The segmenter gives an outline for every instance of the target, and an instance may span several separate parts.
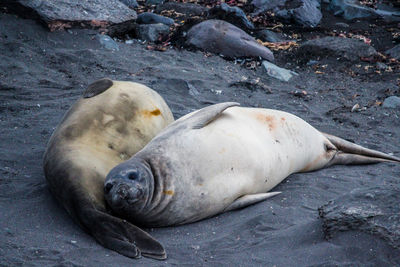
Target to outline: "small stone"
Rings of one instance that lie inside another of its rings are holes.
[[[263,65],[266,70],[268,75],[272,77],[286,82],[290,80],[293,76],[294,75],[298,75],[297,73],[283,68],[281,68],[267,61],[263,61],[262,65]]]
[[[379,70],[385,70],[389,67],[387,65],[381,62],[378,62],[377,61],[376,66]]]
[[[391,96],[387,98],[383,101],[382,107],[387,108],[400,108],[400,97],[396,96]]]
[[[161,23],[157,23],[159,24],[138,24],[136,28],[136,35],[138,39],[153,42],[159,41],[169,34],[170,30],[169,26],[166,25]]]
[[[103,35],[99,34],[95,36],[103,47],[109,50],[118,51],[119,51],[119,47],[117,43],[109,36],[107,35]]]
[[[247,19],[246,15],[243,11],[243,10],[238,7],[232,7],[225,3],[221,3],[221,4],[214,7],[208,11],[208,19],[218,19],[226,21],[244,30],[245,30],[249,31],[254,29],[254,25]]]
[[[356,104],[352,107],[351,112],[354,112],[359,110],[360,109],[360,105],[358,103]]]
[[[398,60],[400,60],[400,44],[397,45],[390,49],[385,52],[388,55],[392,58],[394,58]]]
[[[255,10],[256,10],[254,14],[256,15],[268,10],[279,10],[279,7],[283,7],[285,4],[286,0],[282,1],[283,0],[252,0],[251,3],[255,8]]]
[[[130,8],[135,8],[139,7],[139,6],[136,0],[118,0]]]
[[[315,65],[319,63],[319,61],[315,60],[309,60],[306,64],[307,66],[311,66]]]
[[[348,28],[350,26],[348,24],[341,22],[339,22],[334,25],[344,28]]]
[[[174,20],[170,18],[165,17],[160,15],[149,12],[145,12],[138,15],[136,22],[139,24],[154,24],[161,23],[170,26],[174,24]]]
[[[146,5],[156,5],[163,4],[164,2],[164,0],[146,0]]]
[[[257,38],[264,42],[274,42],[272,43],[278,42],[282,42],[286,41],[281,35],[281,34],[265,29],[260,31],[256,34]]]

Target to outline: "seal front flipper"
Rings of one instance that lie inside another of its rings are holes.
[[[113,85],[113,81],[107,78],[103,78],[103,79],[98,80],[90,84],[86,90],[83,94],[83,98],[89,98],[93,97],[102,93],[112,86]]]
[[[230,211],[243,208],[256,203],[260,202],[276,195],[280,194],[282,192],[269,192],[267,193],[249,194],[238,198],[226,208],[225,207],[224,212]]]
[[[230,107],[237,106],[241,105],[240,104],[236,102],[223,102],[225,103],[221,103],[209,106],[200,110],[187,119],[188,123],[190,121],[193,129],[198,129],[202,128],[214,120],[226,109]]]
[[[139,258],[142,254],[142,256],[161,260],[166,259],[167,255],[162,245],[147,233],[136,226],[126,221],[92,208],[86,208],[79,211],[78,217],[92,236],[102,245],[107,248],[115,251],[125,256],[133,258]]]

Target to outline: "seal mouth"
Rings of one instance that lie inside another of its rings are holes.
[[[143,189],[138,185],[133,185],[131,186],[126,184],[114,185],[108,186],[108,183],[105,188],[107,192],[106,192],[111,200],[113,206],[117,207],[121,207],[125,205],[130,205],[134,204],[143,199]]]

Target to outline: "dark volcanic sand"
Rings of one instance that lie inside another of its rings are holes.
[[[362,265],[391,266],[400,265],[400,253],[378,237],[357,231],[341,232],[328,241],[324,239],[321,221],[318,216],[318,207],[357,188],[380,186],[400,187],[400,164],[389,163],[356,167],[338,166],[311,173],[292,175],[274,190],[284,192],[269,200],[239,211],[231,212],[185,226],[147,230],[167,249],[168,259],[162,262],[144,258],[135,260],[122,256],[99,245],[79,228],[49,193],[42,170],[42,158],[47,140],[69,106],[78,98],[89,83],[103,77],[141,82],[158,91],[166,100],[177,118],[186,113],[213,103],[225,101],[238,101],[244,106],[264,107],[284,110],[298,115],[319,129],[354,141],[371,148],[400,155],[400,111],[369,105],[387,94],[399,93],[397,82],[398,73],[361,75],[353,78],[345,72],[346,64],[332,61],[324,74],[316,75],[310,66],[294,69],[301,75],[285,83],[267,77],[263,69],[249,70],[217,56],[205,57],[203,53],[171,49],[165,52],[147,51],[144,45],[119,43],[120,50],[115,52],[104,49],[95,38],[95,32],[87,30],[50,32],[34,21],[21,19],[12,15],[0,14],[0,135],[0,266],[32,265],[37,266],[125,266],[202,265],[221,266],[246,265],[267,266],[358,266]],[[258,79],[272,89],[270,95],[264,88],[228,85],[243,78]],[[369,108],[360,112],[350,112],[351,107],[356,103]],[[289,93],[296,90],[309,92],[306,99]],[[278,64],[283,67],[287,61],[278,56]],[[189,91],[188,83],[198,89]]]

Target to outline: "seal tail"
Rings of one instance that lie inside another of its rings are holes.
[[[350,165],[373,164],[383,162],[400,162],[400,158],[378,151],[366,148],[343,139],[329,134],[323,133],[323,135],[339,150],[334,157],[330,162],[329,165]]]

